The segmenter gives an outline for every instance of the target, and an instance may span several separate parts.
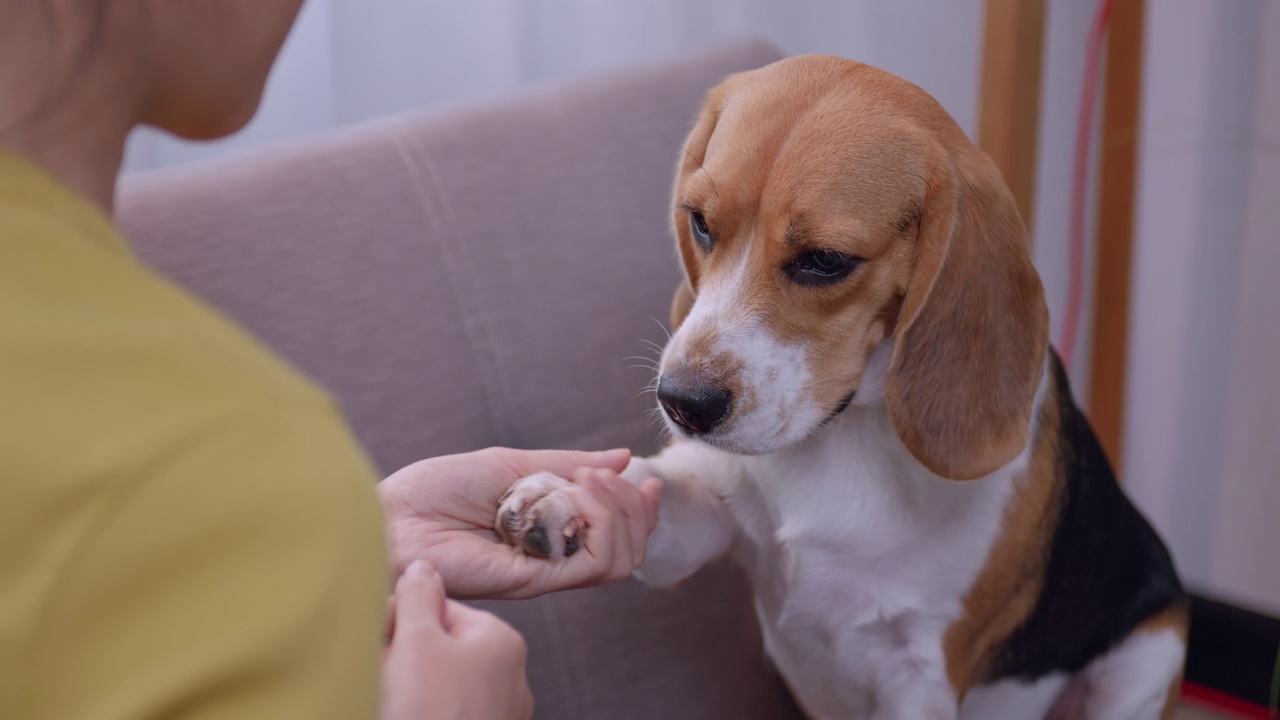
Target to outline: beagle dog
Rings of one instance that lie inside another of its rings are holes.
[[[1187,601],[1164,543],[1121,490],[1048,342],[1048,314],[1023,223],[996,167],[929,95],[911,83],[863,64],[827,56],[799,56],[728,78],[707,96],[678,167],[673,213],[685,278],[672,307],[674,334],[662,353],[656,398],[676,441],[655,457],[634,460],[625,475],[635,483],[652,474],[665,480],[661,517],[638,575],[655,586],[677,583],[720,555],[731,554],[749,572],[767,653],[808,715],[818,720],[1087,718],[1093,720],[1168,718],[1180,684],[1186,643]],[[555,556],[573,552],[577,522],[559,479],[536,476],[515,486],[499,511],[504,536],[530,553]]]

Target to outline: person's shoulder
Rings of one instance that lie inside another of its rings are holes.
[[[151,428],[140,451],[113,458],[82,454],[78,466],[93,458],[95,466],[75,477],[57,473],[22,510],[42,518],[38,532],[0,530],[15,537],[9,546],[37,557],[63,559],[27,575],[22,590],[42,608],[29,625],[23,691],[32,717],[85,717],[90,702],[132,686],[131,697],[146,700],[149,693],[203,698],[218,717],[269,716],[268,707],[298,707],[298,717],[326,717],[334,704],[351,713],[376,695],[376,665],[388,572],[384,525],[370,470],[352,439],[331,418],[294,407],[241,406],[180,428]],[[210,695],[209,680],[239,675],[248,667],[271,679],[239,697],[235,682]],[[56,498],[48,488],[59,480],[76,481]],[[136,685],[138,678],[164,678],[161,684]],[[167,672],[176,664],[199,674]]]
[[[166,447],[245,416],[308,417],[346,433],[342,415],[329,395],[289,363],[214,308],[138,262],[106,222],[101,229],[31,213],[16,220],[0,206],[0,420],[9,430],[0,441],[0,462],[13,471],[26,470],[34,477],[57,473],[62,464],[72,477],[77,456],[86,448],[96,448],[102,460],[116,463],[121,473],[148,461],[148,451]]]
[[[44,379],[70,393],[78,386],[94,386],[98,391],[78,396],[127,395],[137,404],[149,397],[157,402],[170,397],[175,404],[241,402],[256,399],[328,408],[329,397],[298,370],[218,310],[142,264],[130,254],[118,236],[93,237],[70,228],[42,227],[32,220],[16,230],[9,227],[0,239],[0,325],[6,338],[0,357],[9,367],[32,380]]]

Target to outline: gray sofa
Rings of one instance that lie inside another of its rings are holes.
[[[640,392],[652,378],[641,357],[656,357],[645,341],[658,343],[679,274],[669,228],[669,193],[678,151],[703,94],[724,75],[775,61],[779,51],[761,42],[722,46],[671,64],[602,76],[498,102],[386,118],[342,132],[240,154],[210,163],[129,176],[121,187],[118,220],[143,259],[232,316],[337,396],[360,438],[385,473],[420,458],[489,446],[598,448],[626,445],[643,454],[654,450],[659,431],[648,412],[653,400]],[[721,563],[673,590],[650,590],[632,581],[525,602],[485,603],[522,630],[530,644],[529,670],[539,718],[583,720],[653,719],[728,720],[799,717],[780,680],[765,667],[746,583],[736,568]]]

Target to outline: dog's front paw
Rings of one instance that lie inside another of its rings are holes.
[[[570,482],[551,473],[541,472],[518,480],[500,500],[494,527],[500,538],[530,556],[540,558],[570,557],[581,548],[580,534],[584,526],[576,505],[568,491],[572,486]]]

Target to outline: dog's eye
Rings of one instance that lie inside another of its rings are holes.
[[[825,250],[806,250],[797,255],[785,268],[786,273],[796,284],[816,286],[832,285],[846,278],[863,262],[862,258],[835,251]]]
[[[689,210],[690,226],[694,239],[704,252],[711,252],[713,244],[712,238],[704,216],[698,210]]]

